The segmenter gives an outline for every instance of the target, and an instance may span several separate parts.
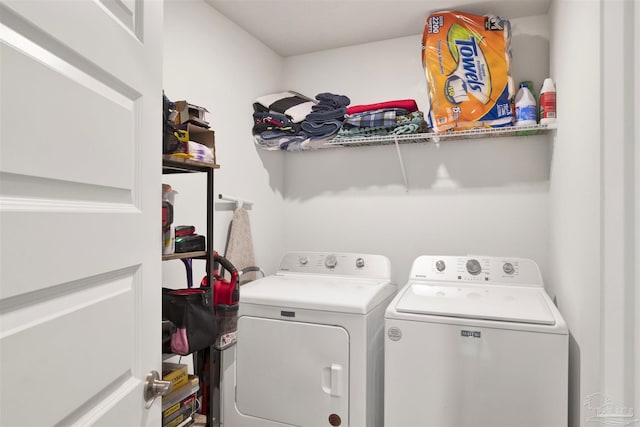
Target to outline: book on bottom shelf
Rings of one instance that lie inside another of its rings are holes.
[[[174,427],[193,415],[197,407],[196,403],[197,401],[197,392],[190,395],[184,399],[167,409],[167,411],[163,411],[163,418],[162,425],[168,427]],[[164,416],[165,412],[168,415]]]
[[[162,424],[166,427],[177,427],[189,418],[193,421],[192,416],[197,408],[197,396],[199,389],[199,378],[193,375],[189,375],[187,384],[172,392],[162,398]]]
[[[191,413],[188,413],[190,414],[181,415],[169,421],[165,424],[163,422],[163,427],[182,427],[188,425],[190,425],[194,423],[193,415],[195,414]]]
[[[188,374],[188,365],[184,364],[175,363],[167,362],[162,362],[162,381],[170,381],[172,385],[172,392],[177,390],[186,385],[189,381]]]
[[[194,424],[194,420],[192,416],[190,416],[185,419],[181,421],[181,422],[174,425],[171,425],[171,427],[185,427],[190,426]]]

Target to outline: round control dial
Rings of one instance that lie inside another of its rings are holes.
[[[337,263],[337,259],[335,255],[328,255],[325,259],[325,265],[327,268],[332,269],[336,267]]]
[[[365,265],[365,262],[363,258],[357,258],[355,262],[355,266],[360,269],[361,267],[362,269]]]
[[[503,270],[506,274],[510,275],[514,274],[515,270],[515,269],[512,263],[506,262],[503,266]]]
[[[307,265],[309,261],[309,257],[307,256],[303,256],[299,258],[299,263],[302,265]]]
[[[480,274],[482,269],[480,264],[478,260],[474,259],[469,259],[466,264],[466,268],[468,273],[475,276],[476,275]]]
[[[445,262],[442,260],[438,260],[435,265],[436,268],[438,272],[441,272],[445,270],[446,266]]]

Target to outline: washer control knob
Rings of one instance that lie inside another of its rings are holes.
[[[355,262],[356,267],[359,269],[363,268],[365,266],[365,262],[363,258],[357,258]]]
[[[474,275],[474,276],[480,274],[482,269],[480,264],[478,260],[474,259],[469,259],[466,264],[466,268],[469,274]]]
[[[504,273],[510,275],[514,274],[515,270],[514,266],[510,262],[506,262],[505,264],[504,262],[503,269]]]
[[[336,267],[337,263],[337,259],[335,255],[328,255],[325,259],[325,265],[327,268],[332,269]]]
[[[436,268],[438,272],[441,272],[445,270],[446,266],[445,262],[442,260],[438,260],[435,265]]]
[[[307,265],[309,261],[309,257],[307,256],[303,256],[299,258],[299,263],[302,265]]]

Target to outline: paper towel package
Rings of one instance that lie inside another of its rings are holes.
[[[441,11],[429,15],[424,29],[422,41],[422,59],[427,79],[431,106],[430,114],[434,129],[438,132],[484,127],[498,127],[511,125],[514,119],[511,101],[514,94],[513,82],[510,73],[510,24],[508,20],[492,15],[483,16],[454,11]]]

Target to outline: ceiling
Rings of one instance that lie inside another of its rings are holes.
[[[459,10],[475,14],[492,14],[507,18],[515,18],[538,15],[547,13],[551,0],[404,0],[204,0],[222,14],[261,41],[283,57],[413,35],[422,34],[426,18],[432,12],[440,10]]]

